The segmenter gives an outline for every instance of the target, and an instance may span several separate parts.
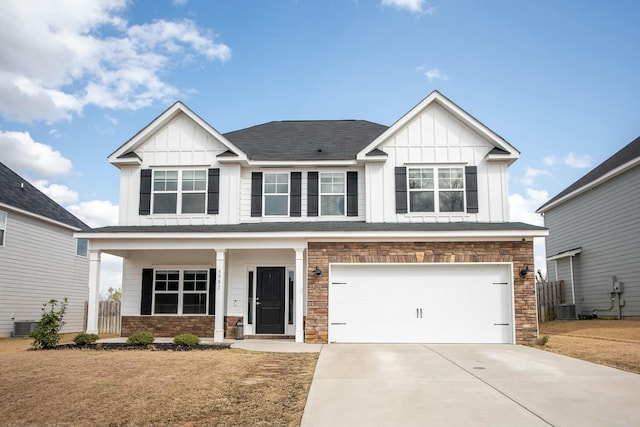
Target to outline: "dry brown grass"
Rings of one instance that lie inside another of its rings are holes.
[[[318,354],[267,353],[232,350],[197,350],[185,352],[161,351],[29,350],[31,339],[0,339],[0,425],[108,426],[145,425],[200,426],[217,425],[222,426],[268,425],[299,426]]]
[[[631,372],[640,374],[640,320],[616,320],[595,319],[591,320],[545,322],[540,325],[540,336],[549,335],[549,340],[545,346],[538,346],[538,348]]]

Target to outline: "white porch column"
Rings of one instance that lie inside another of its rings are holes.
[[[101,259],[101,252],[96,250],[89,250],[89,290],[87,316],[87,328],[86,333],[94,334],[98,334],[99,331],[98,326],[100,277]]]
[[[223,342],[224,338],[224,319],[225,315],[224,311],[225,303],[226,274],[225,269],[225,261],[226,249],[216,250],[216,281],[215,298],[216,296],[215,311],[214,342]]]
[[[304,343],[304,279],[305,275],[304,262],[304,248],[295,248],[295,294],[294,298],[295,302],[295,342],[300,343]]]

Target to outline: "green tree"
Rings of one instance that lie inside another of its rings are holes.
[[[122,293],[120,288],[116,289],[112,287],[110,287],[107,292],[106,300],[110,300],[119,301],[121,300],[121,297]]]
[[[43,313],[36,330],[29,335],[34,339],[33,346],[37,348],[49,349],[55,347],[58,343],[61,337],[60,331],[64,324],[63,318],[67,307],[68,300],[66,296],[62,302],[52,299],[43,305],[41,309]]]

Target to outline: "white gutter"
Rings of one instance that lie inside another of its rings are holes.
[[[32,212],[17,208],[13,206],[2,203],[0,203],[0,208],[3,208],[9,210],[40,220],[59,226],[69,229],[73,231],[81,231],[82,229],[78,227],[72,226],[68,224],[60,222],[38,214],[32,213]]]

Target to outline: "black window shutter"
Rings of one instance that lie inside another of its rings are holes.
[[[152,169],[142,169],[140,172],[140,186],[139,209],[139,215],[150,215],[151,195],[152,173]]]
[[[467,213],[478,213],[479,209],[478,204],[477,172],[477,166],[465,166],[465,180],[467,208]]]
[[[406,167],[395,167],[395,189],[396,213],[401,214],[408,212],[407,207],[407,192]]]
[[[348,171],[347,174],[347,216],[358,216],[358,175],[357,171]]]
[[[291,183],[290,196],[290,216],[295,217],[301,217],[301,172],[291,172],[291,176],[290,179]]]
[[[258,217],[262,216],[262,172],[252,172],[251,191],[251,217]]]
[[[314,216],[318,216],[318,172],[308,172],[307,177],[308,181],[307,196],[307,216],[311,217]]]
[[[141,302],[140,315],[151,315],[152,313],[153,282],[154,276],[153,269],[142,269],[142,283]]]
[[[210,269],[209,272],[209,295],[208,293],[209,304],[208,315],[215,315],[215,307],[216,297],[215,299],[216,291],[216,269]]]
[[[208,171],[208,191],[207,214],[219,214],[219,180],[220,168],[209,168]]]

